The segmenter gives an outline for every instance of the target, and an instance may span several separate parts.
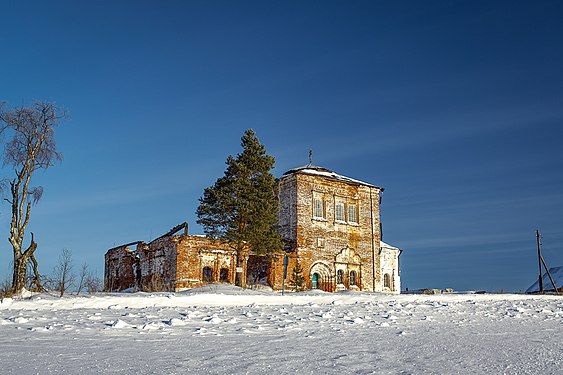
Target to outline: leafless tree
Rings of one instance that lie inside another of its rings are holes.
[[[32,106],[16,108],[12,110],[6,110],[4,104],[0,102],[0,131],[4,137],[4,164],[13,168],[15,176],[4,181],[6,190],[9,190],[7,201],[11,206],[11,216],[9,241],[13,251],[13,272],[11,292],[18,295],[26,286],[27,274],[27,266],[31,263],[34,276],[31,280],[35,289],[42,289],[34,253],[38,247],[32,232],[29,246],[24,251],[23,244],[30,217],[32,205],[37,203],[41,197],[43,190],[41,186],[32,187],[31,183],[32,177],[37,170],[46,169],[62,159],[62,155],[56,151],[55,130],[65,113],[53,103],[43,102],[35,102]]]
[[[55,267],[53,271],[52,284],[53,282],[53,289],[59,293],[61,298],[67,290],[74,284],[75,279],[75,275],[72,269],[72,252],[67,249],[63,249],[59,256],[58,263]]]
[[[9,276],[7,276],[4,280],[0,281],[0,298],[2,298],[6,297],[10,295],[11,287],[11,281],[9,278]]]
[[[91,272],[89,272],[85,281],[87,290],[89,294],[93,294],[99,292],[103,290],[103,281],[95,274]]]
[[[78,276],[78,285],[76,293],[76,295],[79,295],[84,287],[88,287],[86,283],[90,274],[87,263],[84,263],[82,266]]]

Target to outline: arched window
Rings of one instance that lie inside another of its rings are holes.
[[[350,286],[356,286],[357,284],[357,282],[356,271],[350,271],[349,278],[350,282]]]
[[[337,284],[343,284],[343,271],[339,269],[337,272]]]
[[[391,289],[391,279],[390,275],[386,273],[385,275],[384,273],[384,287],[387,288]]]
[[[221,268],[220,273],[220,281],[223,282],[229,282],[229,272],[227,268]]]
[[[202,278],[204,282],[212,282],[213,280],[213,272],[211,268],[209,267],[204,267],[203,270],[203,276]]]

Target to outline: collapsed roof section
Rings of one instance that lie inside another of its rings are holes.
[[[188,222],[184,222],[174,227],[169,231],[163,235],[154,239],[148,243],[150,244],[165,237],[169,237],[176,234],[177,233],[181,230],[183,230],[182,236],[187,236],[188,234]],[[143,241],[136,241],[117,246],[114,247],[108,250],[107,253],[119,249],[126,248],[132,245],[137,245],[145,242]]]

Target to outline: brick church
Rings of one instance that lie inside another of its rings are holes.
[[[236,269],[236,252],[225,242],[198,235],[189,235],[187,223],[179,225],[166,234],[148,243],[139,241],[109,249],[105,255],[105,267],[104,282],[106,291],[117,291],[132,288],[149,291],[179,291],[215,282],[234,283],[237,272],[241,273],[243,284],[250,285],[259,282],[265,282],[275,290],[281,289],[283,284],[289,289],[291,269],[299,262],[307,289],[319,289],[332,292],[346,289],[393,293],[400,293],[400,280],[399,257],[402,250],[381,242],[380,199],[383,188],[340,175],[327,169],[310,164],[289,170],[279,179],[279,229],[286,245],[284,251],[272,257],[255,256],[248,251],[243,267]],[[288,275],[284,282],[284,257],[288,260]]]

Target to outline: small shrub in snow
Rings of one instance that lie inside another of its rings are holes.
[[[303,275],[303,271],[301,266],[298,260],[297,259],[295,266],[293,267],[290,282],[293,287],[294,291],[301,291],[305,289],[305,278]]]

